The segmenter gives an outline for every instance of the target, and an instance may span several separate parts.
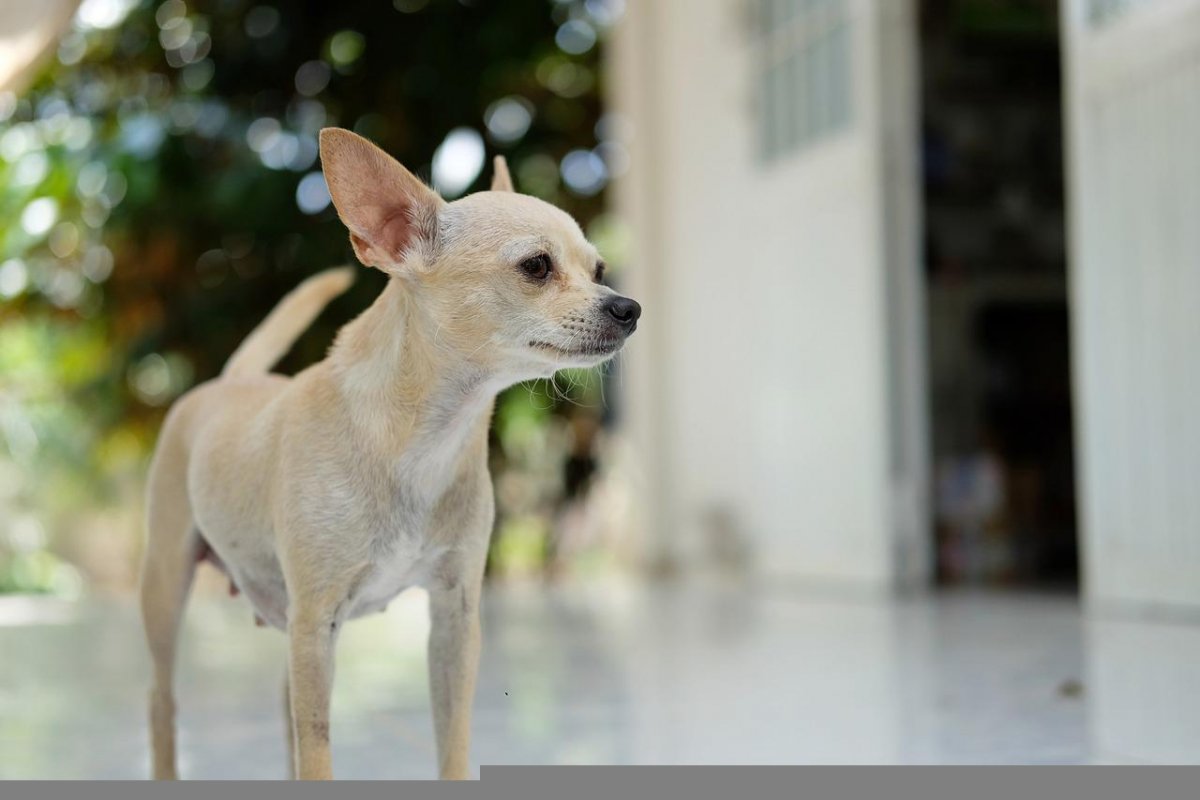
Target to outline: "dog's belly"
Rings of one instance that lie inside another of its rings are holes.
[[[250,603],[258,620],[281,630],[286,630],[287,618],[288,596],[285,581],[276,560],[270,563],[261,562],[250,565],[241,564],[230,578]]]
[[[254,539],[217,536],[203,538],[212,555],[206,558],[228,577],[234,590],[244,596],[251,605],[257,620],[278,629],[287,630],[288,590],[278,559],[273,551],[254,547]],[[339,614],[339,619],[352,619],[386,610],[390,601],[409,588],[427,585],[447,547],[404,542],[390,547],[388,555],[375,563],[346,599]]]
[[[282,569],[274,547],[274,536],[265,514],[258,508],[246,514],[246,508],[231,512],[236,506],[232,498],[220,497],[211,488],[207,494],[194,499],[194,516],[201,537],[214,556],[208,559],[230,579],[231,592],[243,595],[252,606],[255,618],[275,628],[286,629],[287,591]]]
[[[200,534],[204,544],[200,555],[228,577],[230,584],[230,593],[243,595],[252,607],[257,622],[282,630],[286,629],[286,613],[288,602],[286,584],[279,563],[273,552],[252,547],[252,542],[244,539],[208,535],[202,530]]]

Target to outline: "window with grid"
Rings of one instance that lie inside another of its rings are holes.
[[[853,117],[853,87],[850,66],[850,23],[847,0],[756,0],[757,36],[760,53],[758,117],[760,154],[765,162],[804,149],[848,127]]]

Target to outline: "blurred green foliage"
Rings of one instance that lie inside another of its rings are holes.
[[[87,0],[38,82],[19,97],[0,94],[0,591],[58,591],[78,583],[56,553],[73,557],[88,550],[77,540],[98,508],[134,503],[161,415],[179,392],[214,375],[243,336],[305,275],[353,259],[344,229],[329,206],[317,162],[316,133],[326,125],[349,127],[372,139],[436,185],[435,153],[451,138],[467,146],[447,172],[467,186],[440,181],[450,193],[484,188],[490,171],[477,169],[481,148],[507,155],[521,189],[560,205],[578,218],[619,271],[622,260],[620,226],[603,213],[603,187],[623,162],[620,124],[602,114],[599,55],[605,29],[621,12],[618,0],[345,0],[338,2],[219,0]],[[567,490],[561,470],[569,445],[568,414],[599,414],[600,380],[568,376],[555,383],[512,389],[497,405],[494,458],[501,522],[496,558],[535,567],[547,547],[552,510]],[[370,303],[385,279],[365,268],[357,286],[302,338],[280,369],[288,373],[322,356],[336,328]]]

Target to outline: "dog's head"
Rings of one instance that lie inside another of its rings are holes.
[[[478,193],[447,203],[386,153],[363,138],[339,128],[321,131],[320,145],[324,174],[337,212],[350,231],[351,242],[360,261],[408,282],[437,342],[494,371],[518,379],[549,375],[562,367],[595,365],[614,355],[636,327],[641,308],[635,301],[621,296],[601,283],[604,264],[573,218],[545,201],[515,193],[503,158],[497,158],[492,191]]]

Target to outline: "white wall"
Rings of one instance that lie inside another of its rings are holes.
[[[1086,591],[1097,603],[1171,606],[1200,609],[1200,0],[1156,0],[1099,30],[1086,26],[1082,0],[1064,2],[1070,133],[1071,278],[1079,475]]]
[[[691,566],[706,559],[711,512],[720,511],[747,538],[757,570],[785,577],[881,588],[920,579],[926,567],[924,394],[919,298],[913,29],[909,3],[853,1],[854,120],[850,131],[766,165],[756,156],[752,38],[745,3],[732,0],[657,0],[629,4],[609,52],[612,106],[633,121],[632,168],[617,187],[617,209],[633,227],[635,245],[628,287],[646,308],[638,340],[630,350],[630,431],[643,468],[642,499],[651,559]]]

